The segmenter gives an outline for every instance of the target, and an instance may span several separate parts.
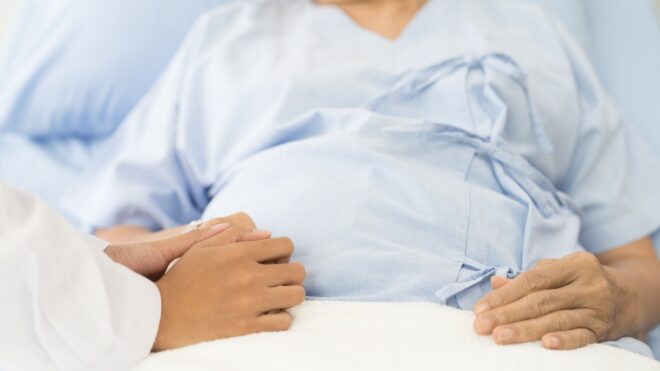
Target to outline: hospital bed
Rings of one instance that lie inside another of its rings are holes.
[[[524,370],[531,369],[543,370],[547,369],[650,370],[660,369],[657,363],[628,352],[598,345],[575,351],[557,353],[544,350],[536,343],[503,348],[495,346],[488,338],[477,337],[471,330],[472,314],[440,306],[410,303],[353,303],[309,302],[292,311],[297,321],[288,333],[263,334],[209,343],[154,355],[138,366],[137,370],[218,369],[236,370],[264,368],[278,370],[315,369],[482,369],[486,363],[490,369]],[[656,10],[660,15],[660,0],[621,1],[617,0],[528,0],[542,3],[558,15],[592,57],[605,85],[628,119],[637,125],[660,151],[660,63],[660,33],[653,17]],[[4,133],[0,138],[0,179],[8,178],[39,194],[57,208],[57,195],[76,180],[103,141],[103,134],[82,143],[72,138],[63,138],[53,141],[43,138]],[[7,38],[11,23],[20,8],[21,0],[0,0],[0,51]],[[8,161],[24,161],[31,164],[30,173],[15,174],[9,171]],[[38,188],[39,182],[36,175],[54,175],[48,190]],[[650,341],[656,343],[656,355],[660,357],[660,330]]]

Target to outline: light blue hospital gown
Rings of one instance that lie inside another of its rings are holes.
[[[337,8],[315,6],[307,0],[246,1],[223,7],[201,18],[162,79],[122,126],[105,159],[70,199],[69,211],[93,228],[127,223],[158,229],[242,211],[249,213],[260,227],[293,239],[297,249],[294,257],[308,268],[307,290],[310,297],[350,300],[431,301],[468,309],[489,290],[488,278],[496,274],[513,277],[542,258],[556,258],[585,249],[596,254],[649,235],[660,226],[660,164],[638,134],[620,120],[580,49],[538,8],[509,2],[430,0],[397,41],[389,41],[356,25]]]

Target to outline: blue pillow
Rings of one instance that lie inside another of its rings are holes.
[[[0,130],[22,133],[33,137],[76,136],[85,138],[100,137],[110,134],[148,90],[173,56],[195,19],[202,13],[228,0],[23,0],[23,6],[0,61]]]

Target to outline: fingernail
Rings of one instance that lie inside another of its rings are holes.
[[[480,314],[488,311],[491,309],[490,305],[487,303],[481,303],[483,304],[479,304],[475,309],[475,313],[477,314]]]
[[[512,330],[508,328],[505,328],[499,331],[498,332],[497,338],[498,337],[500,341],[505,342],[511,341],[513,338],[513,332]]]
[[[479,318],[477,321],[476,326],[478,331],[483,334],[484,333],[489,333],[492,329],[493,325],[491,320],[488,318]]]
[[[217,224],[212,226],[209,228],[208,229],[213,232],[221,232],[226,230],[230,228],[231,226],[231,224],[227,223],[220,223],[222,224]]]
[[[560,340],[556,337],[551,337],[546,340],[546,347],[551,348],[558,348],[560,345]]]

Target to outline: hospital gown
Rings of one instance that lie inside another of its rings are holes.
[[[156,286],[148,280],[115,263],[103,253],[106,243],[76,230],[42,202],[25,193],[13,190],[0,183],[0,294],[3,300],[0,309],[0,370],[126,370],[149,354],[157,331],[160,318],[160,297]]]
[[[513,277],[543,258],[557,258],[579,250],[600,253],[647,236],[660,226],[660,163],[640,136],[620,119],[579,47],[539,8],[513,2],[430,0],[395,42],[359,27],[339,9],[302,0],[240,2],[219,8],[201,18],[159,83],[124,123],[105,158],[71,197],[68,209],[91,229],[122,224],[138,225],[155,230],[241,211],[248,212],[259,226],[293,239],[297,248],[294,258],[308,267],[307,292],[311,298],[353,300],[431,301],[468,309],[489,290],[489,278],[495,274]]]

